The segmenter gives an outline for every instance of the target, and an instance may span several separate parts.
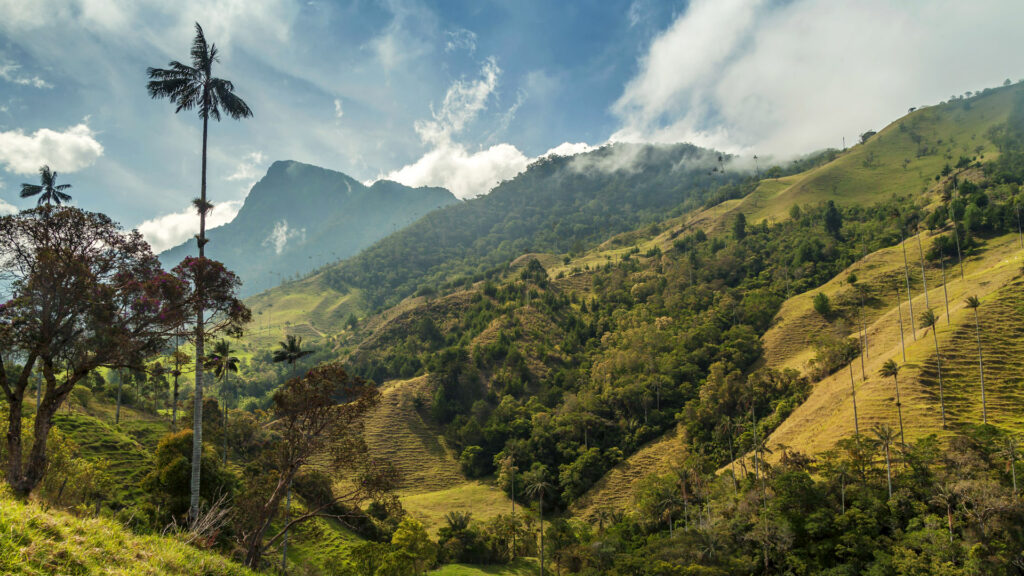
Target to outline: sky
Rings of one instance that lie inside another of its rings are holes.
[[[138,227],[158,251],[174,245],[197,232],[197,219],[187,208],[199,189],[201,121],[193,111],[176,114],[170,102],[150,100],[145,89],[147,67],[187,60],[196,21],[222,52],[214,74],[230,80],[255,113],[253,118],[211,124],[208,194],[215,205],[211,225],[231,221],[251,187],[275,160],[296,160],[338,170],[366,182],[386,177],[411,185],[445,186],[462,199],[484,194],[543,154],[573,154],[610,142],[690,142],[744,156],[787,158],[851,141],[868,129],[880,129],[909,109],[1024,77],[1024,58],[1016,45],[1024,4],[1018,0],[863,0],[855,3],[830,0],[454,0],[436,1],[406,0],[0,0],[0,212],[32,205],[17,197],[21,182],[37,182],[39,165],[50,164],[82,208],[105,212],[128,227]]]

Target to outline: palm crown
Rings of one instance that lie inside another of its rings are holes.
[[[222,378],[228,373],[233,372],[237,374],[239,359],[233,355],[235,350],[232,350],[229,342],[225,340],[220,340],[213,346],[212,353],[208,356],[205,367],[214,371],[215,377]]]
[[[40,185],[24,183],[21,185],[20,198],[26,198],[39,195],[38,201],[38,205],[54,203],[58,205],[71,200],[71,196],[63,191],[71,188],[71,184],[56,185],[57,172],[51,170],[48,165],[44,165],[39,169],[40,177]]]
[[[219,60],[216,44],[207,44],[202,28],[196,23],[196,33],[191,50],[192,67],[177,61],[170,61],[168,69],[148,68],[147,73],[150,79],[147,85],[148,92],[152,98],[167,98],[177,105],[176,111],[197,109],[201,118],[212,118],[219,121],[222,112],[234,119],[238,119],[252,116],[252,111],[244,101],[234,93],[234,86],[230,81],[212,76],[212,65]]]
[[[286,362],[293,365],[298,360],[313,353],[313,350],[302,350],[302,338],[294,335],[288,335],[286,341],[279,342],[279,348],[273,352],[272,358],[273,362]]]

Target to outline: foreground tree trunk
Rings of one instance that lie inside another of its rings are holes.
[[[199,304],[196,316],[195,339],[195,380],[192,457],[190,487],[190,519],[195,520],[199,515],[199,506],[201,475],[203,391],[204,332],[203,289],[202,282],[196,282],[196,288]],[[200,204],[199,208],[200,222],[200,229],[197,241],[200,262],[204,261],[206,239],[205,232],[207,199],[206,198],[207,148],[208,132],[208,114],[205,114],[203,120],[203,132]]]

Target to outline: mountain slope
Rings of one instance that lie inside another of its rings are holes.
[[[242,295],[248,295],[278,284],[281,279],[308,272],[325,264],[349,257],[399,228],[404,227],[432,210],[458,202],[451,193],[441,188],[412,188],[390,181],[379,181],[368,187],[344,174],[291,160],[273,163],[265,176],[255,184],[235,219],[226,225],[208,231],[207,256],[223,261],[243,279]],[[196,254],[196,240],[192,239],[163,253],[159,256],[166,267],[174,266],[186,256]]]
[[[181,575],[204,574],[212,576],[242,576],[254,573],[212,552],[203,551],[170,537],[135,535],[112,520],[76,517],[71,514],[20,502],[0,492],[0,573],[17,576],[52,574],[101,575]]]
[[[536,162],[520,175],[495,187],[489,194],[436,212],[372,246],[355,257],[325,270],[324,279],[333,289],[359,288],[372,306],[393,305],[418,290],[442,288],[482,279],[522,254],[530,252],[579,253],[615,234],[664,219],[667,212],[700,206],[719,185],[740,182],[744,175],[717,172],[718,153],[686,144],[657,145],[614,144],[589,153],[570,157],[549,157]]]

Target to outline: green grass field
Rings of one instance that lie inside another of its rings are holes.
[[[136,536],[111,520],[82,518],[18,501],[0,492],[0,573],[13,576],[38,576],[60,574],[89,575],[178,575],[241,576],[252,573],[214,553],[199,550],[172,537]]]
[[[535,559],[520,559],[506,566],[480,566],[460,564],[447,565],[427,573],[432,576],[532,576],[539,573],[539,565]]]

